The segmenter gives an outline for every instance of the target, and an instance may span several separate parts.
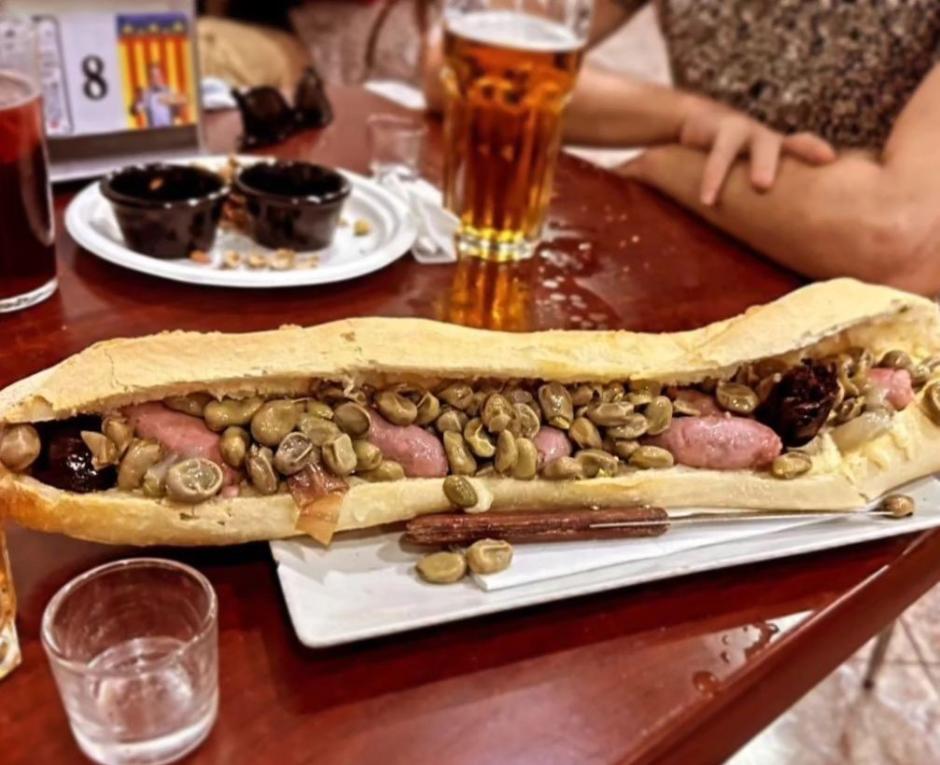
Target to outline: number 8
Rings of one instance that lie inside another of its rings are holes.
[[[104,69],[104,62],[98,55],[88,55],[82,59],[81,68],[85,78],[82,89],[87,98],[94,100],[101,100],[108,94],[108,85],[102,76]]]

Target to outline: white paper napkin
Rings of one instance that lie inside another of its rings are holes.
[[[377,179],[381,185],[404,200],[409,207],[418,229],[418,234],[412,251],[415,258],[419,263],[431,265],[456,262],[457,257],[454,239],[459,223],[457,217],[449,211],[444,209],[442,195],[438,189],[424,179],[404,180],[392,174]]]
[[[494,591],[619,564],[664,556],[694,548],[771,534],[778,531],[808,524],[829,522],[829,519],[815,517],[775,520],[721,523],[717,522],[673,527],[660,537],[584,541],[519,545],[515,547],[512,565],[502,572],[485,576],[474,576],[476,582],[483,590]]]

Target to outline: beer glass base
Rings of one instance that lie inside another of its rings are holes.
[[[501,263],[527,260],[533,256],[538,242],[532,242],[524,239],[508,242],[481,237],[465,232],[458,232],[456,239],[456,246],[458,254],[462,257],[473,257],[488,261]]]
[[[21,310],[35,305],[43,301],[52,295],[57,290],[57,279],[54,277],[49,281],[37,288],[27,293],[9,298],[4,298],[0,299],[0,313],[6,313]]]
[[[0,680],[8,674],[20,663],[21,657],[19,645],[12,615],[9,615],[9,621],[4,625],[0,626]]]

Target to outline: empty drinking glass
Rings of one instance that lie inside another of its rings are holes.
[[[381,179],[386,176],[391,175],[403,181],[410,181],[418,178],[422,147],[427,128],[424,124],[415,119],[389,114],[378,114],[369,116],[367,123],[371,151],[370,170],[374,177]]]
[[[66,584],[48,603],[42,621],[42,638],[75,739],[87,756],[106,765],[168,763],[184,756],[206,738],[216,718],[218,702],[217,598],[207,579],[191,567],[168,560],[141,558],[114,562],[95,568]]]
[[[19,664],[21,657],[15,626],[16,604],[2,520],[0,520],[0,679],[6,676]]]

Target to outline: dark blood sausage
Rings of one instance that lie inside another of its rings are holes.
[[[374,411],[370,411],[371,426],[368,435],[368,440],[379,448],[385,458],[400,463],[407,477],[442,477],[448,474],[448,462],[441,441],[417,425],[403,426],[394,426]]]
[[[560,457],[570,456],[572,452],[572,444],[564,431],[550,426],[542,426],[532,440],[539,454],[539,465],[547,464]]]
[[[767,465],[782,452],[782,441],[772,429],[752,419],[730,416],[708,416],[704,417],[685,417],[674,420],[668,429],[661,435],[647,439],[648,443],[664,448],[672,453],[677,463],[691,467],[724,470],[759,468]]]
[[[226,485],[238,483],[240,476],[223,461],[220,450],[220,434],[211,431],[202,419],[170,409],[160,403],[147,403],[126,407],[123,412],[133,426],[138,437],[158,441],[168,452],[176,454],[183,458],[203,458],[211,460],[223,468]]]
[[[755,413],[756,418],[773,429],[787,446],[801,446],[815,437],[826,421],[838,395],[838,380],[834,365],[821,364],[808,361],[787,371]]]
[[[914,400],[914,392],[909,371],[905,369],[878,368],[870,369],[869,376],[870,382],[885,393],[886,400],[898,411],[903,410]]]
[[[116,481],[116,471],[114,467],[106,467],[99,470],[92,465],[92,454],[80,436],[82,430],[100,431],[101,424],[98,418],[82,416],[71,420],[42,423],[38,426],[44,449],[31,470],[33,475],[39,481],[63,490],[80,493],[106,490],[113,487]]]

